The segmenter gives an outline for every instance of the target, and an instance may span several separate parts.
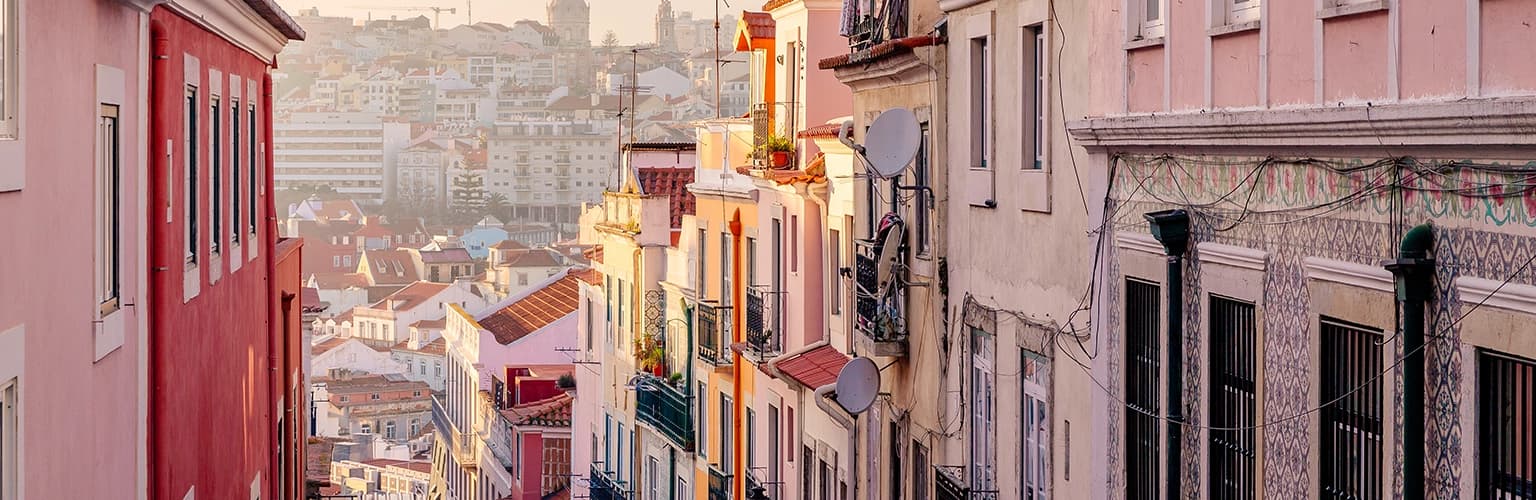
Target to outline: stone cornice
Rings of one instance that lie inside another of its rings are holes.
[[[1395,291],[1393,277],[1390,272],[1383,268],[1323,258],[1310,257],[1303,260],[1303,265],[1309,278],[1317,280],[1336,283],[1390,293]]]
[[[1261,143],[1267,147],[1304,146],[1536,146],[1536,97],[1517,97],[1403,104],[1185,113],[1094,118],[1069,122],[1068,127],[1072,137],[1085,147],[1092,149],[1181,146],[1250,146]]]
[[[892,55],[862,64],[856,63],[834,69],[838,80],[856,92],[893,86],[928,82],[931,78],[929,65],[915,53],[909,51]]]
[[[1463,303],[1470,304],[1482,303],[1487,306],[1495,307],[1523,313],[1536,313],[1536,286],[1517,284],[1475,277],[1460,277],[1455,280],[1455,285],[1460,295],[1460,299]]]
[[[1208,242],[1197,243],[1198,254],[1202,264],[1220,264],[1248,270],[1264,271],[1267,263],[1268,252],[1237,246]]]

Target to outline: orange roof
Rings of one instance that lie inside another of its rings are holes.
[[[368,286],[366,276],[360,273],[329,273],[319,272],[312,275],[316,284],[316,288],[323,290],[332,290],[349,288],[353,287],[362,288]]]
[[[418,281],[399,290],[370,306],[371,309],[406,311],[412,309],[448,288],[448,284]],[[394,303],[399,300],[398,304]]]
[[[551,252],[547,250],[540,249],[513,253],[504,265],[515,267],[558,267],[559,263]]]
[[[500,412],[516,425],[531,425],[549,427],[567,427],[571,425],[573,397],[568,393],[563,392],[555,396],[541,401],[519,405]]]
[[[528,246],[515,240],[508,239],[497,243],[490,248],[494,249],[505,250],[525,250],[531,248]]]
[[[766,12],[785,6],[791,3],[796,0],[770,0],[762,6],[762,10]]]
[[[346,338],[339,338],[333,338],[312,346],[312,355],[319,355],[329,351],[350,339]]]
[[[492,333],[500,344],[507,345],[535,332],[576,311],[579,304],[578,276],[567,275],[541,288],[506,306],[477,319],[481,326]]]
[[[598,285],[602,283],[602,274],[594,268],[588,268],[577,271],[573,271],[569,274],[578,278],[578,279],[591,285]]]
[[[841,123],[831,123],[808,128],[796,134],[798,138],[836,138],[841,128]]]
[[[771,15],[764,12],[754,12],[749,11],[743,12],[738,24],[735,46],[736,51],[749,51],[753,49],[752,43],[757,40],[770,41],[775,38],[776,24]]]
[[[413,259],[411,254],[405,250],[369,250],[364,252],[363,259],[366,259],[368,266],[366,271],[370,276],[374,285],[404,285],[418,281]]]
[[[810,388],[817,388],[835,382],[840,371],[851,360],[849,356],[837,350],[834,346],[827,345],[816,348],[793,356],[776,363],[779,371],[803,386]]]

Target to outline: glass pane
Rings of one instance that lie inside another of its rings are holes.
[[[0,120],[10,119],[11,111],[8,105],[10,77],[12,73],[10,66],[14,60],[10,53],[13,47],[9,39],[12,33],[9,24],[12,17],[13,0],[0,0]],[[6,133],[5,127],[0,127],[0,133]]]
[[[1161,4],[1161,0],[1147,0],[1146,14],[1146,18],[1148,22],[1156,21],[1160,20]]]

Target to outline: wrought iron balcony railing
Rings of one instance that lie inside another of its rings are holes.
[[[611,472],[603,471],[599,465],[595,464],[591,466],[589,481],[589,497],[594,500],[629,500],[630,496],[628,492]]]
[[[867,49],[885,41],[908,37],[910,13],[906,10],[909,0],[859,0],[860,14],[852,31],[848,36],[851,51],[856,52]]]
[[[690,414],[690,398],[685,394],[658,377],[644,377],[637,386],[636,410],[638,419],[654,428],[683,450],[690,451],[694,450],[694,424]]]
[[[699,357],[706,362],[719,366],[732,363],[729,351],[728,338],[730,334],[730,310],[702,303],[698,305],[697,340]]]
[[[781,294],[752,287],[747,289],[746,314],[747,339],[749,347],[765,358],[779,353],[782,348],[782,334],[783,324],[780,303]]]
[[[908,335],[904,314],[905,289],[899,285],[900,277],[887,277],[888,283],[881,283],[878,271],[876,251],[872,244],[866,241],[860,241],[855,259],[854,273],[856,328],[864,338],[866,346],[875,356],[905,356],[907,347]],[[899,270],[901,266],[892,266]]]

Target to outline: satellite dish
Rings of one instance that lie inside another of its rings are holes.
[[[841,369],[836,382],[837,403],[851,414],[860,414],[868,409],[873,403],[879,391],[879,370],[872,359],[864,357],[856,357],[849,362]]]
[[[891,282],[893,269],[899,264],[901,255],[899,251],[904,235],[904,224],[897,218],[891,218],[889,227],[885,228],[883,233],[880,237],[879,253],[876,263],[876,273],[877,289],[883,294],[887,286]]]
[[[872,174],[881,179],[888,179],[899,175],[916,156],[921,143],[921,130],[915,115],[905,108],[895,108],[884,112],[873,121],[867,131],[863,154],[871,168]]]

